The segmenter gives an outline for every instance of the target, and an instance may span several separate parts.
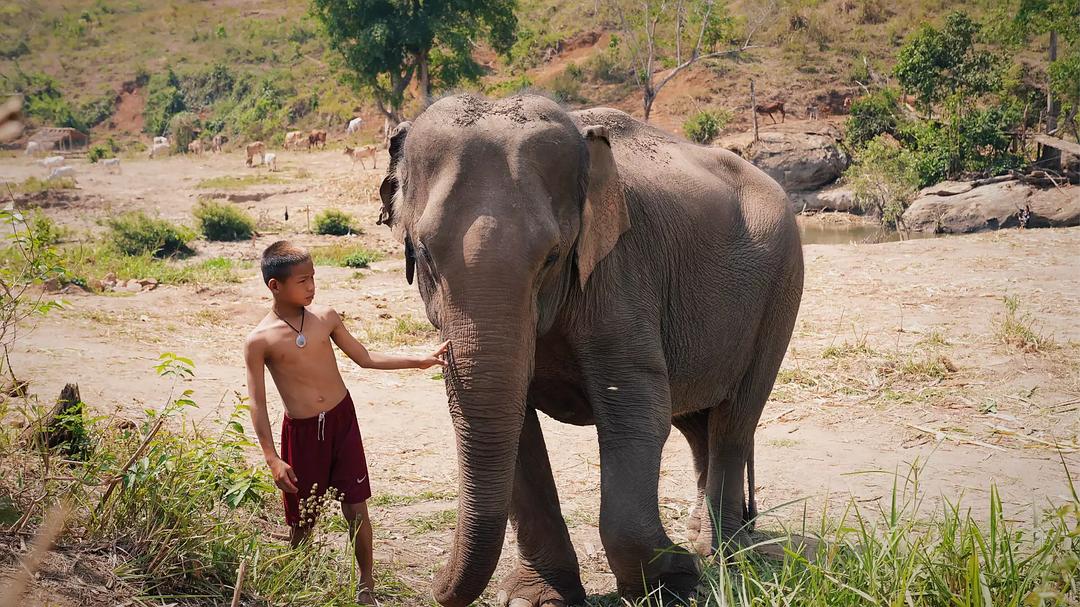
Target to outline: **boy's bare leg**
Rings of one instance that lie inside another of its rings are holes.
[[[342,503],[343,515],[349,523],[350,531],[350,536],[354,538],[354,552],[360,572],[360,581],[357,600],[360,604],[375,605],[373,570],[373,533],[366,502],[361,502],[354,504]]]

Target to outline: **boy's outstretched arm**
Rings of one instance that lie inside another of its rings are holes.
[[[423,356],[409,356],[385,354],[374,352],[369,352],[346,328],[336,311],[331,311],[334,327],[331,333],[331,337],[336,345],[351,359],[361,367],[375,369],[405,369],[410,368],[425,369],[435,365],[447,365],[444,355],[449,345],[449,341],[442,343],[432,354]]]
[[[264,346],[260,340],[249,337],[245,344],[245,361],[247,372],[247,382],[252,423],[259,443],[276,485],[282,490],[289,493],[297,493],[296,482],[297,478],[291,466],[281,459],[274,445],[273,436],[266,407],[265,386],[265,355]]]

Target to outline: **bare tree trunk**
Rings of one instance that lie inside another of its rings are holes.
[[[1046,93],[1047,99],[1045,131],[1047,135],[1054,135],[1057,128],[1057,120],[1060,109],[1060,104],[1054,96],[1048,79]],[[1055,170],[1060,169],[1061,154],[1060,150],[1043,144],[1038,164],[1043,167]],[[1057,31],[1050,31],[1049,60],[1051,65],[1057,60]]]
[[[651,113],[651,108],[656,97],[655,93],[648,88],[646,88],[643,96],[644,116],[644,122],[648,123]]]
[[[419,87],[422,98],[422,103],[425,108],[430,101],[432,92],[429,69],[429,62],[428,53],[425,51],[419,54],[417,58]]]
[[[757,115],[757,108],[754,84],[754,82],[751,78],[750,83],[751,108],[753,127],[753,141],[758,143],[759,137]]]

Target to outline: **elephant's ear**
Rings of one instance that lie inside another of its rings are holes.
[[[391,133],[388,145],[390,159],[386,174],[379,188],[379,192],[382,203],[382,210],[376,225],[386,225],[393,228],[394,217],[393,200],[399,186],[397,167],[400,160],[404,143],[411,125],[410,121],[406,121],[399,124]]]
[[[583,290],[597,264],[612,251],[621,235],[630,228],[630,220],[622,184],[612,152],[607,129],[602,126],[587,126],[581,132],[587,144],[590,159],[587,194],[582,213],[581,228],[577,246],[577,260],[580,284]]]

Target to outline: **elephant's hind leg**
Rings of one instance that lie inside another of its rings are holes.
[[[712,553],[710,534],[706,534],[704,543],[699,542],[702,525],[708,526],[710,522],[707,503],[705,500],[709,461],[709,434],[708,423],[710,410],[706,409],[673,418],[672,423],[685,437],[691,449],[697,481],[697,496],[687,524],[687,534],[689,542],[699,554],[707,555]]]
[[[579,566],[561,511],[544,440],[535,409],[528,408],[520,438],[510,516],[511,522],[517,535],[519,562],[517,569],[501,582],[498,595],[500,604],[515,607],[554,607],[582,603],[586,596],[580,579]]]

